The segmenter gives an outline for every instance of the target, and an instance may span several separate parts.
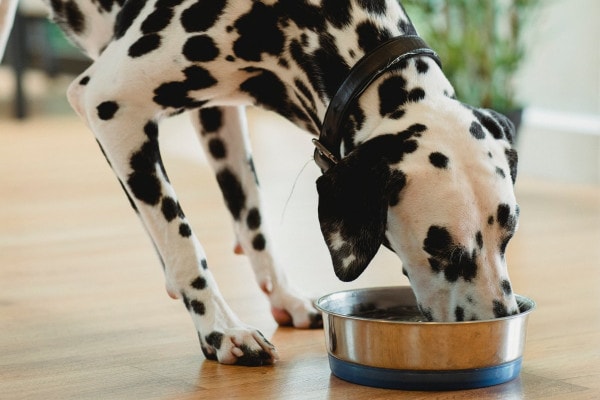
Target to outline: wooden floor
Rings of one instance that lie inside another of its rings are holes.
[[[600,399],[600,188],[548,183],[520,177],[517,188],[522,215],[520,229],[507,250],[514,290],[535,299],[539,308],[531,315],[522,375],[517,379],[504,385],[472,391],[439,393],[392,391],[356,386],[330,375],[322,332],[277,327],[271,318],[267,302],[254,283],[247,260],[232,253],[233,241],[229,220],[213,178],[184,119],[175,120],[163,128],[166,164],[185,210],[208,253],[209,263],[226,298],[244,321],[258,327],[278,348],[282,359],[274,366],[256,368],[225,366],[203,359],[192,324],[182,304],[168,298],[163,286],[161,269],[148,239],[86,128],[68,112],[18,123],[3,115],[0,120],[0,398],[5,399],[382,399],[395,398],[440,399]],[[256,159],[273,232],[279,241],[280,255],[297,286],[313,297],[344,288],[407,283],[395,256],[382,251],[361,279],[348,285],[335,279],[317,226],[314,180],[319,173],[311,161],[310,139],[285,123],[253,112],[251,120]]]

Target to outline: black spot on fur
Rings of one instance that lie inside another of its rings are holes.
[[[71,30],[75,33],[80,34],[84,32],[85,28],[85,18],[78,5],[75,1],[69,0],[64,3],[63,16],[65,20],[69,27],[69,30]]]
[[[417,123],[410,126],[406,130],[402,132],[402,134],[413,135],[416,137],[420,137],[420,134],[426,131],[428,127],[424,125],[419,123]]]
[[[199,111],[200,120],[204,129],[203,134],[210,133],[218,131],[222,125],[222,119],[223,117],[221,109],[217,107],[213,107],[211,108],[204,108]]]
[[[392,38],[392,34],[388,31],[380,28],[376,26],[373,22],[369,21],[365,21],[357,25],[356,31],[358,38],[358,43],[360,47],[365,53],[371,51],[376,47],[383,42]]]
[[[97,106],[97,109],[98,117],[103,120],[108,120],[112,119],[117,111],[118,111],[119,107],[117,103],[113,101],[106,101]]]
[[[496,140],[506,139],[511,144],[513,140],[512,133],[514,130],[514,125],[503,115],[493,110],[485,110],[485,113],[477,109],[473,109],[473,113],[479,121]]]
[[[157,123],[153,121],[149,121],[144,127],[144,132],[150,140],[157,140],[158,138],[158,125]]]
[[[249,78],[240,85],[240,90],[247,93],[253,97],[258,104],[270,110],[275,110],[283,116],[291,120],[298,120],[301,111],[297,109],[289,102],[285,85],[273,72],[265,70],[258,70],[258,74]],[[303,118],[299,118],[303,120],[309,119],[307,117]]]
[[[400,201],[400,194],[402,190],[406,184],[406,175],[402,171],[398,170],[394,170],[390,173],[390,177],[387,186],[387,191],[389,198],[388,202],[390,207],[396,206]]]
[[[173,11],[169,8],[162,8],[154,10],[151,14],[150,13],[142,23],[141,30],[143,34],[157,33],[161,31],[167,27],[173,16]]]
[[[129,0],[124,3],[122,8],[117,15],[115,25],[115,39],[118,39],[124,36],[127,31],[133,23],[133,22],[139,15],[141,11],[146,4],[146,0]]]
[[[387,9],[385,0],[358,0],[357,3],[363,8],[369,12],[375,14],[384,15]]]
[[[203,302],[196,300],[192,300],[190,303],[190,310],[199,315],[204,315],[206,311],[206,308]]]
[[[310,106],[314,109],[316,109],[316,103],[313,94],[310,90],[304,83],[302,80],[296,78],[295,80],[294,78],[294,85],[298,90],[299,92],[303,94],[306,99],[310,102]]]
[[[415,88],[410,91],[406,91],[406,81],[403,77],[396,75],[385,80],[380,85],[378,89],[379,97],[379,109],[380,115],[385,116],[398,112],[399,108],[410,102],[417,102],[425,98],[425,91],[421,88]],[[400,116],[405,115],[403,110]],[[396,114],[394,118],[399,118]]]
[[[259,228],[261,224],[261,216],[259,211],[257,208],[254,208],[250,209],[246,218],[246,223],[247,227],[251,230],[255,230]]]
[[[455,309],[455,321],[464,321],[464,308],[457,306]]]
[[[311,30],[316,32],[320,32],[324,30],[324,25],[323,12],[324,5],[322,4],[318,6],[309,4],[305,1],[289,0],[279,0],[276,5],[278,15],[286,17],[281,19],[281,27],[288,27],[292,20],[299,28]]]
[[[497,210],[497,220],[501,227],[507,229],[510,227],[511,223],[510,207],[506,204],[499,204]]]
[[[141,37],[134,43],[129,47],[128,53],[130,57],[134,58],[139,57],[151,52],[159,47],[161,42],[161,37],[157,34],[150,34]]]
[[[136,198],[150,205],[157,205],[160,200],[161,192],[161,185],[159,179],[153,174],[147,174],[135,172],[128,177],[127,183]]]
[[[252,241],[252,245],[255,250],[260,251],[264,250],[266,247],[266,241],[265,236],[259,233],[254,237]]]
[[[130,165],[134,172],[149,174],[155,173],[157,164],[158,164],[160,158],[158,144],[155,140],[149,140],[143,144],[140,150],[134,153],[130,159]]]
[[[196,101],[188,95],[188,91],[204,89],[212,86],[217,83],[216,79],[212,76],[208,70],[199,66],[190,66],[183,71],[186,77],[185,81],[179,82],[169,82],[162,84],[154,91],[155,95],[153,99],[156,103],[164,107],[171,107],[175,109],[201,107],[206,101]]]
[[[79,82],[79,86],[80,85],[84,86],[88,84],[90,80],[90,77],[88,76],[83,77]]]
[[[217,83],[217,81],[208,70],[202,67],[193,65],[187,68],[182,72],[186,75],[186,80],[185,82],[190,90],[198,90],[207,88],[212,86]]]
[[[413,88],[408,94],[408,101],[413,102],[417,102],[423,100],[425,97],[425,91],[421,88]]]
[[[512,234],[510,232],[502,237],[500,242],[499,251],[502,256],[505,254],[507,246],[509,242],[512,238]]]
[[[423,250],[432,256],[428,260],[433,271],[438,273],[443,271],[446,279],[450,282],[454,282],[461,278],[468,282],[476,277],[477,271],[476,255],[475,251],[470,253],[467,249],[459,244],[453,242],[452,238],[449,232],[446,228],[437,226],[431,226],[423,243]]]
[[[482,249],[483,245],[483,237],[481,231],[478,231],[476,235],[476,243],[478,248],[481,249]]]
[[[408,17],[407,18],[406,12],[404,12],[404,16],[401,16],[397,24],[398,27],[400,31],[408,35],[417,35],[417,32],[415,28]],[[403,9],[402,5],[401,6]]]
[[[274,7],[266,5],[260,2],[255,2],[252,8],[247,14],[243,15],[235,22],[234,26],[237,30],[240,36],[234,43],[233,49],[236,56],[248,61],[261,61],[263,53],[274,55],[278,55],[282,52],[284,43],[284,34],[278,26],[278,22],[279,16]]]
[[[221,139],[217,138],[212,138],[211,140],[210,138],[208,145],[209,151],[211,155],[214,159],[221,159],[225,158],[227,154],[225,145]]]
[[[63,4],[62,0],[50,0],[50,4],[52,9],[54,12],[55,13],[62,13],[63,11]]]
[[[98,3],[99,4],[101,9],[105,11],[110,12],[111,11],[114,4],[117,3],[121,5],[122,5],[122,0],[119,1],[115,0],[99,0]]]
[[[359,155],[369,163],[374,163],[378,160],[382,161],[388,164],[395,164],[403,160],[405,155],[415,152],[418,147],[418,142],[412,138],[418,137],[421,133],[427,129],[424,125],[418,124],[413,124],[403,131],[393,134],[382,135],[366,142],[361,145]]]
[[[496,318],[500,318],[510,316],[506,307],[501,301],[495,300],[493,302],[493,309],[494,315]]]
[[[217,181],[221,190],[227,206],[234,219],[239,220],[242,209],[245,207],[246,197],[240,182],[234,173],[233,173],[228,169],[224,169],[216,174]]]
[[[203,270],[207,270],[208,269],[208,265],[206,259],[202,259],[201,261],[201,265]]]
[[[510,282],[507,280],[502,280],[501,285],[501,287],[503,291],[507,296],[512,294],[512,288]]]
[[[164,107],[170,107],[178,109],[185,107],[192,102],[192,99],[188,97],[188,91],[189,89],[184,82],[168,82],[161,85],[154,90],[155,95],[153,99],[156,103]]]
[[[171,8],[175,7],[180,4],[185,0],[158,0],[155,5],[156,9],[167,8]],[[122,0],[116,0],[119,1],[124,1]]]
[[[305,69],[308,76],[318,76],[318,72],[309,70],[310,68],[303,66],[309,61],[313,58],[313,65],[317,65],[321,66],[320,71],[323,77],[322,81],[323,87],[318,89],[319,93],[325,94],[328,98],[332,98],[351,69],[341,55],[335,43],[335,39],[329,34],[322,34],[319,40],[319,47],[314,53],[314,57],[305,57],[303,63],[302,59],[296,61]]]
[[[179,204],[171,197],[165,196],[162,200],[161,206],[161,210],[166,220],[170,222],[182,214]]]
[[[322,11],[326,19],[335,27],[339,29],[349,26],[352,21],[351,9],[352,9],[350,2],[347,0],[323,0],[321,5]]]
[[[379,111],[381,116],[385,116],[395,111],[407,102],[408,95],[405,89],[406,84],[406,80],[399,75],[388,78],[381,83],[378,89],[380,105],[379,106]]]
[[[193,289],[201,290],[205,289],[207,285],[206,279],[202,277],[199,277],[197,278],[191,282],[191,287],[195,288]]]
[[[190,226],[186,223],[181,223],[179,227],[179,233],[181,237],[187,238],[191,236],[192,232]]]
[[[204,62],[211,61],[217,58],[219,54],[219,50],[212,38],[207,35],[196,35],[198,36],[193,36],[186,41],[183,48],[183,54],[189,61],[200,62]]]
[[[224,335],[223,333],[215,331],[214,331],[205,337],[206,343],[215,349],[218,350],[221,348],[222,342]]]
[[[494,217],[491,215],[489,216],[487,221],[488,225],[493,225],[494,221]]]
[[[421,58],[417,58],[419,59],[416,59],[415,63],[417,70],[420,74],[424,74],[428,72],[429,67],[428,63]]]
[[[481,124],[475,121],[473,121],[471,125],[469,130],[472,135],[477,139],[484,139],[485,137],[485,133]]]
[[[433,317],[432,310],[429,308],[425,309],[420,303],[418,306],[422,314],[427,321],[433,321]]]
[[[501,178],[505,178],[506,176],[503,169],[499,167],[496,167],[495,170],[497,175],[501,177]]]
[[[509,166],[511,178],[513,185],[516,181],[517,173],[518,155],[516,150],[512,149],[506,149],[505,152]]]
[[[388,115],[388,118],[394,119],[398,119],[402,118],[405,114],[406,113],[405,110],[401,109],[399,109],[395,111]]]
[[[220,15],[222,14],[227,3],[226,0],[197,0],[188,8],[181,13],[181,22],[186,32],[200,32],[205,31],[214,25],[215,22],[219,20]]]
[[[429,159],[432,165],[433,165],[437,168],[443,169],[447,168],[449,160],[448,157],[443,154],[439,152],[434,152],[429,155]]]

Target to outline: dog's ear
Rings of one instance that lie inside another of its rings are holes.
[[[325,172],[317,181],[317,188],[319,195],[318,213],[321,230],[331,255],[335,273],[341,281],[351,281],[357,278],[365,269],[377,252],[385,237],[389,199],[386,193],[390,179],[390,169],[386,162],[357,150]]]

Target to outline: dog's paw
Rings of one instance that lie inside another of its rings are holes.
[[[314,308],[312,301],[305,297],[300,295],[293,290],[288,288],[280,288],[274,289],[270,284],[261,284],[261,288],[268,297],[271,303],[271,312],[276,322],[281,326],[293,326],[297,328],[312,329],[317,329],[323,326],[321,313]]]
[[[243,328],[226,329],[225,332],[214,331],[204,337],[199,335],[201,348],[206,358],[217,361],[223,364],[233,364],[247,366],[256,366],[269,365],[275,363],[279,358],[278,354],[275,348],[258,330],[249,327]]]
[[[296,317],[292,316],[287,310],[275,307],[271,307],[271,312],[276,322],[281,326],[294,326],[295,328],[314,329],[322,328],[323,324],[321,314],[313,309],[303,310],[299,313],[295,313]]]

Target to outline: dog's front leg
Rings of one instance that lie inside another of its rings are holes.
[[[135,101],[126,89],[109,88],[101,83],[108,78],[104,76],[93,76],[94,65],[69,87],[69,100],[93,131],[105,155],[152,239],[163,262],[168,292],[172,297],[182,299],[191,316],[197,330],[202,349],[207,358],[228,364],[260,365],[273,362],[277,357],[274,347],[259,331],[242,323],[225,302],[209,270],[204,252],[181,208],[162,164],[158,142],[158,125],[155,118],[159,111],[155,106]]]
[[[278,264],[273,254],[273,243],[268,233],[261,206],[258,182],[252,159],[248,136],[245,111],[245,107],[216,107],[202,109],[197,112],[192,112],[192,119],[211,165],[213,167],[226,204],[233,218],[236,236],[239,241],[236,252],[244,252],[249,258],[260,288],[269,298],[274,318],[281,325],[291,325],[301,328],[316,328],[322,325],[320,314],[313,308],[311,301],[297,292],[288,282],[284,271]]]

